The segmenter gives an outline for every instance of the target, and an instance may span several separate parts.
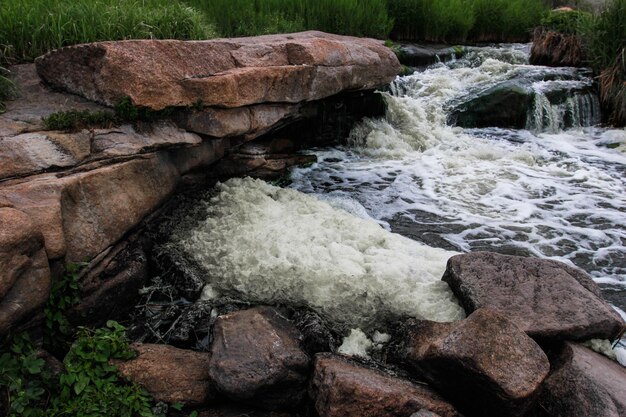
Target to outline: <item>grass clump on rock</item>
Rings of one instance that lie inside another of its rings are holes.
[[[71,131],[94,127],[105,128],[111,127],[118,122],[117,117],[113,113],[105,111],[92,111],[86,110],[82,111],[71,110],[67,111],[62,111],[53,113],[43,119],[44,125],[47,130],[62,130]]]

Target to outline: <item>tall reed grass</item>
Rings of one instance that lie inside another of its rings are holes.
[[[530,39],[533,28],[537,27],[547,10],[542,0],[473,0],[473,10],[476,20],[470,34],[471,40],[481,42],[526,41]]]
[[[393,24],[387,13],[386,0],[186,0],[188,4],[202,11],[212,21],[223,36],[241,36],[314,29],[333,33],[386,38]]]
[[[413,40],[418,39],[430,41],[464,41],[475,22],[475,18],[472,8],[472,0],[388,0],[388,6],[390,14],[393,18],[395,23],[392,33],[393,38],[404,40]]]
[[[579,29],[587,55],[594,70],[598,75],[601,101],[608,114],[608,121],[612,124],[622,126],[626,125],[626,0],[612,0],[601,14],[590,22],[585,22]]]
[[[419,39],[444,42],[485,41],[493,42],[512,41],[525,41],[529,39],[532,29],[538,25],[547,8],[541,0],[388,0],[389,13],[395,22],[391,37],[402,40],[412,40]]]
[[[134,38],[160,38],[199,39],[215,37],[217,33],[200,12],[178,1],[159,0],[0,0],[0,62],[8,63],[31,60],[51,49],[73,44],[105,40],[114,40]]]

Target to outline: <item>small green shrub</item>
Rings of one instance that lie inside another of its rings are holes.
[[[91,111],[87,110],[81,111],[72,110],[68,111],[62,111],[53,113],[47,117],[43,118],[44,125],[47,130],[64,130],[73,131],[93,127],[111,127],[117,123],[117,119],[114,113],[103,111]]]
[[[44,360],[38,357],[37,351],[26,335],[18,335],[10,345],[10,350],[0,355],[0,387],[4,387],[9,397],[9,409],[8,416],[43,417],[71,416],[94,417],[116,416],[125,417],[157,417],[152,408],[152,401],[148,393],[138,385],[125,382],[118,374],[116,367],[108,363],[112,359],[129,359],[135,356],[129,346],[124,327],[110,320],[105,328],[94,330],[80,328],[76,340],[72,345],[64,360],[65,370],[57,376],[53,375],[46,369]]]
[[[45,322],[44,335],[44,346],[48,349],[54,352],[63,352],[67,350],[71,341],[73,330],[67,318],[67,314],[70,309],[80,301],[80,291],[78,279],[79,270],[85,264],[67,264],[65,272],[61,278],[53,283],[48,300],[44,309]]]
[[[592,21],[593,17],[592,13],[576,10],[552,10],[545,15],[541,20],[541,26],[548,30],[569,34],[577,34],[582,25],[587,26]]]

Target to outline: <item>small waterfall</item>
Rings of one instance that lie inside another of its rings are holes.
[[[545,92],[540,89],[536,89],[534,93],[534,97],[532,106],[528,113],[526,128],[531,131],[538,132],[556,133],[571,128],[576,128],[592,126],[598,124],[601,120],[599,99],[595,93],[589,89],[585,91],[561,92],[561,96],[566,94],[567,96],[558,100],[550,100],[550,98]]]

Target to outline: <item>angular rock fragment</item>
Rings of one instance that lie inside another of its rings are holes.
[[[431,411],[442,417],[457,417],[462,416],[456,409],[428,387],[415,384],[405,380],[388,375],[380,371],[367,368],[340,356],[322,353],[315,356],[314,373],[310,387],[310,393],[315,409],[320,417],[379,417],[384,416],[407,417],[421,410]]]
[[[513,323],[495,311],[480,308],[465,320],[453,323],[440,323],[410,319],[402,328],[397,353],[399,359],[426,377],[431,384],[455,403],[461,411],[469,415],[492,416],[522,416],[532,407],[540,388],[550,369],[548,358],[537,344]]]
[[[2,207],[0,211],[0,334],[5,333],[12,325],[26,317],[45,303],[49,295],[51,284],[50,271],[45,249],[43,236],[38,228],[24,212],[8,207]]]
[[[292,34],[190,42],[171,40],[137,40],[118,42],[104,42],[61,48],[36,59],[37,70],[42,79],[51,85],[113,107],[123,97],[129,97],[136,106],[159,110],[168,107],[187,107],[201,104],[206,107],[239,107],[263,103],[295,103],[320,99],[347,90],[366,90],[389,84],[400,71],[400,65],[394,53],[378,40],[335,35],[312,31]]]
[[[134,382],[143,386],[156,400],[173,404],[179,402],[189,405],[201,405],[214,398],[216,393],[211,384],[209,373],[210,354],[180,349],[165,345],[141,344],[135,344],[131,347],[138,352],[138,357],[128,361],[114,361],[122,375]]]
[[[626,368],[607,358],[582,346],[571,343],[565,343],[560,353],[553,361],[554,370],[546,380],[539,401],[542,409],[551,417],[594,417],[598,416],[607,417],[620,417],[626,415]]]
[[[309,357],[300,346],[301,336],[299,331],[275,309],[268,307],[258,307],[247,310],[242,310],[219,317],[214,325],[211,352],[212,358],[209,370],[211,378],[219,392],[232,400],[248,402],[256,406],[271,410],[296,407],[305,396],[309,362]]]
[[[533,258],[512,256],[486,252],[476,252],[450,257],[443,279],[451,288],[468,314],[480,308],[496,309],[509,318],[532,337],[542,339],[586,340],[596,338],[613,340],[623,332],[626,325],[619,315],[605,302],[601,299],[597,286],[587,274],[581,270],[556,261]]]

